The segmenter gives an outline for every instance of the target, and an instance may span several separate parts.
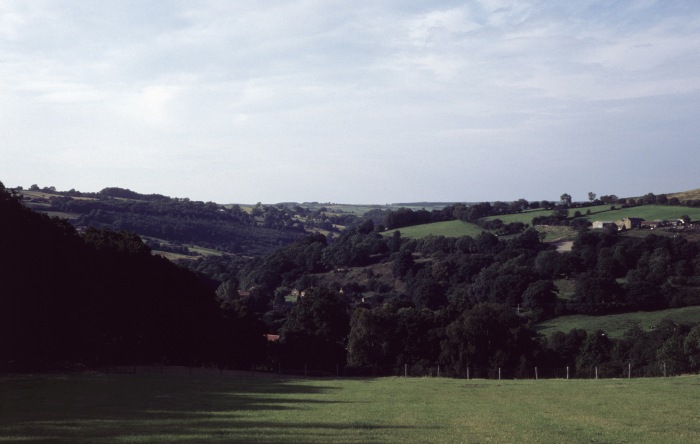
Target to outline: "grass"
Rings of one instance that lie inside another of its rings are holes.
[[[573,228],[566,226],[536,226],[535,229],[540,233],[544,233],[545,236],[544,239],[545,242],[556,242],[574,240],[577,235],[577,231]]]
[[[485,220],[493,220],[497,219],[501,220],[505,224],[519,222],[526,224],[531,225],[532,219],[536,217],[547,216],[551,215],[554,212],[551,210],[537,209],[539,210],[530,210],[518,213],[490,216],[483,218]]]
[[[618,220],[627,217],[638,217],[647,220],[672,220],[680,218],[683,215],[687,215],[693,220],[700,220],[700,208],[680,206],[656,205],[645,205],[622,209],[619,205],[615,205],[617,209],[613,210],[610,209],[612,205],[600,205],[582,208],[570,208],[569,215],[571,218],[577,210],[582,214],[582,218],[592,221],[599,220]],[[520,222],[530,225],[534,217],[551,215],[553,211],[540,209],[527,211],[520,213],[485,217],[486,220],[500,219],[504,223]],[[590,211],[589,215],[585,214]]]
[[[222,252],[217,250],[199,246],[192,244],[184,244],[189,250],[197,253],[202,256],[222,256],[223,254]]]
[[[437,236],[454,237],[470,236],[475,238],[485,230],[476,225],[458,220],[439,222],[406,227],[394,230],[388,230],[383,233],[384,236],[391,236],[394,231],[400,231],[403,238],[422,238],[431,235]]]
[[[440,222],[400,228],[395,230],[389,230],[382,233],[385,236],[391,236],[394,231],[400,231],[402,237],[420,239],[432,235],[436,236],[455,237],[468,236],[475,238],[485,231],[490,231],[483,229],[477,225],[457,220]],[[544,234],[544,242],[556,242],[569,240],[573,240],[578,232],[570,227],[564,226],[538,226],[534,228],[539,232]],[[504,239],[510,238],[514,236],[503,236]]]
[[[558,289],[558,294],[559,298],[567,300],[571,298],[575,291],[575,280],[563,279],[559,279],[554,281],[554,283]]]
[[[693,190],[668,194],[666,195],[670,199],[675,197],[682,201],[687,200],[696,200],[700,199],[700,188]]]
[[[154,375],[73,375],[69,376],[0,376],[0,441],[129,442],[367,443],[426,442],[646,442],[685,443],[695,441],[700,431],[700,406],[697,402],[699,376],[648,379],[550,380],[464,380],[440,378],[320,379],[301,380],[243,376],[238,377]]]
[[[539,332],[547,336],[556,331],[567,332],[575,328],[581,329],[591,332],[602,330],[612,337],[616,338],[621,337],[633,324],[638,324],[645,329],[650,329],[658,324],[664,319],[669,319],[677,323],[685,323],[700,322],[700,306],[662,310],[651,312],[637,312],[613,315],[597,316],[575,315],[558,317],[541,323],[536,327]]]
[[[618,204],[618,209],[599,213],[584,217],[592,221],[599,220],[618,220],[627,217],[637,217],[648,221],[661,220],[674,220],[679,218],[684,215],[688,215],[693,221],[700,220],[700,208],[680,206],[654,205],[646,205],[622,209]],[[585,213],[585,208],[582,212]]]
[[[571,217],[577,210],[584,214],[581,218],[592,221],[599,220],[617,220],[627,217],[637,217],[647,220],[673,220],[687,214],[693,221],[700,220],[700,208],[680,206],[654,205],[646,205],[622,209],[610,210],[611,205],[600,205],[578,209],[569,210]],[[446,222],[433,223],[401,228],[399,230],[404,238],[421,238],[430,235],[442,235],[448,237],[458,237],[467,235],[473,237],[478,236],[483,230],[476,225],[455,220]],[[545,234],[544,242],[555,242],[573,240],[576,236],[576,230],[568,227],[536,226],[537,230]],[[552,210],[532,210],[520,213],[487,217],[486,220],[499,219],[504,223],[521,222],[530,225],[534,217],[551,214]],[[632,231],[630,236],[646,236],[652,231],[644,231],[640,232]],[[584,215],[587,210],[591,210],[591,215]],[[390,235],[395,230],[391,230],[384,233]]]

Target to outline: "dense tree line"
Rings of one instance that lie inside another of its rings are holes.
[[[366,373],[398,373],[406,364],[418,368],[439,364],[456,374],[462,374],[468,367],[481,369],[483,375],[492,374],[499,367],[515,368],[522,376],[535,365],[570,367],[586,372],[587,335],[575,332],[577,340],[564,352],[559,345],[538,338],[532,328],[534,322],[564,314],[605,314],[693,305],[700,305],[700,250],[697,244],[684,239],[651,235],[643,239],[622,237],[613,232],[582,229],[571,252],[561,253],[542,243],[537,232],[532,228],[506,241],[486,232],[476,237],[450,238],[431,236],[418,240],[403,240],[398,232],[387,238],[374,232],[372,220],[367,220],[364,225],[348,230],[333,243],[319,236],[282,249],[243,270],[241,282],[267,289],[270,311],[276,306],[273,293],[316,288],[316,274],[344,267],[360,267],[385,262],[390,263],[395,285],[387,287],[361,285],[327,288],[323,291],[344,291],[345,311],[351,321],[347,340],[347,365]],[[610,362],[609,368],[615,368],[627,355],[601,354],[598,364]],[[574,292],[566,298],[560,297],[557,282],[571,282]],[[476,334],[485,330],[489,331],[486,342]],[[691,328],[678,325],[683,337]],[[689,359],[684,358],[683,370],[691,368]],[[295,350],[302,343],[297,329]],[[361,297],[368,292],[374,295],[368,299]],[[281,345],[283,349],[286,340],[283,334]],[[493,345],[483,350],[484,343]]]

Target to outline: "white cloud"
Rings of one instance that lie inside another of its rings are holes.
[[[10,181],[0,165],[0,180],[11,185],[66,180],[70,188],[93,190],[112,185],[221,201],[331,200],[335,201],[452,200],[542,198],[552,184],[524,173],[522,165],[535,165],[562,181],[585,183],[588,178],[576,171],[558,173],[574,158],[584,172],[597,165],[610,188],[638,181],[637,176],[621,176],[620,166],[633,160],[641,170],[653,160],[633,155],[638,149],[673,137],[672,152],[700,161],[694,140],[700,80],[700,6],[679,1],[517,3],[499,0],[472,2],[438,1],[417,3],[323,2],[310,0],[285,2],[49,2],[39,1],[5,2],[0,5],[0,125],[0,141],[13,169]],[[597,157],[615,149],[613,160],[601,166]],[[532,189],[514,185],[525,176]],[[622,189],[597,190],[622,195]],[[184,174],[190,186],[180,185]]]

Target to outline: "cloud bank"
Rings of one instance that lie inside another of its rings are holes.
[[[0,178],[7,186],[38,184],[93,192],[109,185],[216,202],[325,201],[355,203],[414,201],[535,200],[556,198],[564,191],[583,201],[588,191],[622,196],[698,189],[696,166],[700,160],[700,4],[684,1],[575,2],[505,1],[322,2],[318,1],[100,2],[28,0],[0,2]]]

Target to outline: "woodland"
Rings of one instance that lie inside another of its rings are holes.
[[[576,203],[550,204],[554,212],[547,223],[573,225],[577,231],[571,251],[557,251],[532,227],[522,223],[500,224],[482,218],[531,209],[533,204],[523,200],[507,204],[452,204],[436,210],[373,210],[362,216],[343,215],[335,220],[298,205],[257,206],[249,213],[236,207],[138,194],[114,187],[91,196],[73,191],[52,200],[51,209],[83,214],[72,222],[29,209],[20,192],[0,187],[0,372],[69,370],[146,363],[280,371],[356,375],[429,374],[437,365],[446,376],[495,377],[502,369],[513,377],[531,377],[533,369],[570,369],[572,377],[621,376],[632,366],[640,376],[700,372],[700,324],[663,321],[652,328],[636,325],[619,338],[578,329],[543,336],[537,333],[538,322],[567,314],[605,315],[700,305],[700,244],[680,235],[621,236],[616,230],[591,230],[587,224],[567,216]],[[383,236],[386,229],[454,219],[490,224],[479,236],[403,238],[399,230]],[[221,254],[176,263],[154,253],[141,235],[203,244],[220,249]],[[615,198],[616,205],[640,204]],[[308,232],[321,225],[332,230]]]

